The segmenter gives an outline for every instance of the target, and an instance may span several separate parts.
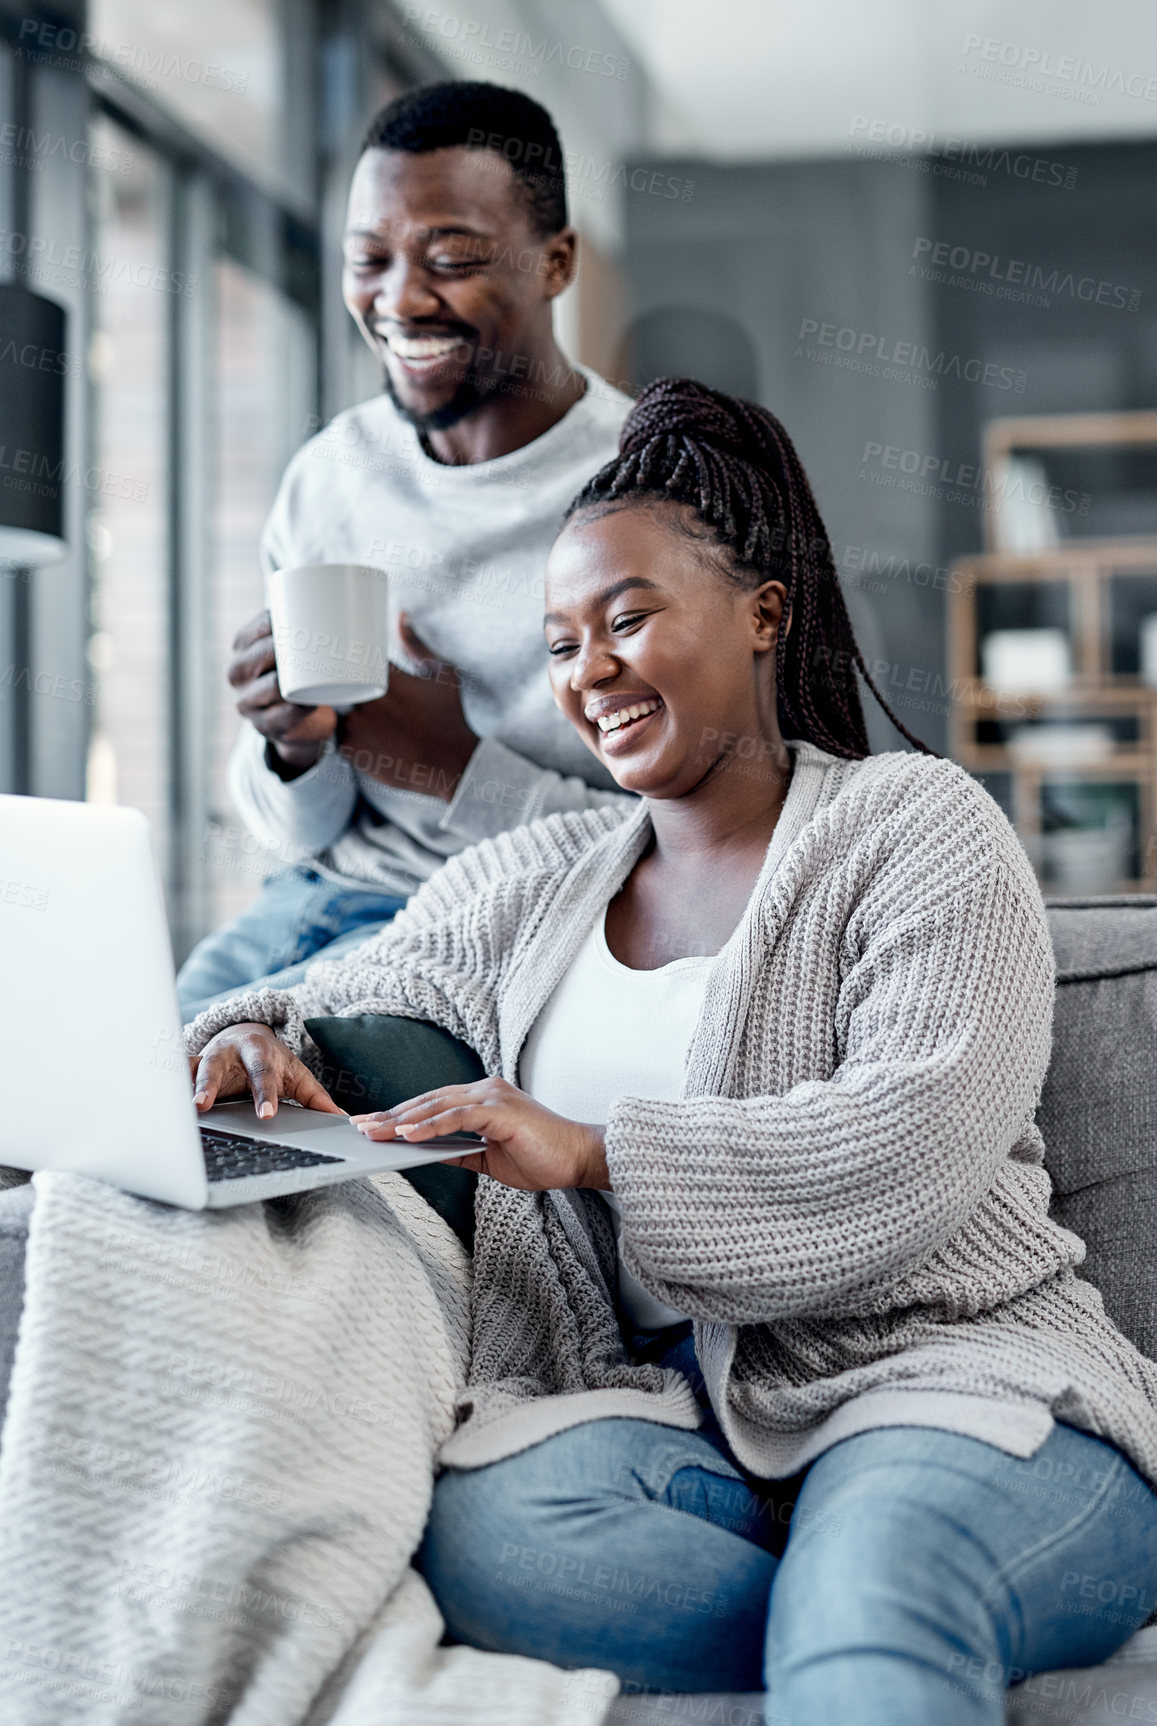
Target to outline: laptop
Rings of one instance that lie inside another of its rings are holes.
[[[99,1178],[127,1191],[189,1209],[228,1207],[391,1170],[415,1168],[478,1149],[478,1135],[445,1136],[421,1144],[371,1143],[347,1119],[282,1101],[273,1119],[258,1120],[252,1098],[218,1104],[203,1113],[194,1109],[165,910],[147,819],[135,809],[0,794],[0,1057],[4,1072],[0,1118],[0,1163],[30,1170],[63,1169]]]

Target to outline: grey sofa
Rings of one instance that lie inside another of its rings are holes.
[[[1146,1354],[1157,1356],[1157,980],[1157,896],[1055,901],[1048,906],[1058,975],[1052,1060],[1039,1112],[1058,1219],[1085,1239],[1089,1250],[1083,1273],[1099,1287],[1110,1315]],[[1094,1670],[1041,1673],[1009,1694],[1008,1721],[1020,1725],[1045,1720],[1071,1726],[1124,1720],[1157,1721],[1157,1624],[1140,1631],[1112,1661]],[[712,1723],[716,1726],[764,1726],[761,1696],[627,1695],[617,1697],[606,1718],[617,1726],[669,1726],[672,1721]],[[0,1308],[0,1408],[20,1310],[20,1271],[32,1189],[8,1195],[0,1227]]]
[[[1053,1053],[1038,1115],[1054,1190],[1053,1215],[1087,1242],[1087,1257],[1081,1272],[1099,1288],[1110,1316],[1146,1354],[1157,1357],[1157,896],[1054,900],[1047,907],[1058,967]],[[1113,1660],[1093,1670],[1041,1673],[1009,1693],[1007,1721],[1023,1726],[1034,1720],[1081,1726],[1125,1720],[1157,1722],[1157,1626],[1142,1629]],[[617,1726],[661,1726],[672,1719],[763,1726],[762,1697],[690,1697],[620,1695],[606,1718]]]

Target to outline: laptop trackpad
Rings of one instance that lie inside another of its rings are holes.
[[[257,1117],[252,1098],[214,1105],[210,1110],[198,1113],[198,1123],[225,1132],[234,1132],[267,1142],[281,1143],[330,1155],[359,1155],[374,1149],[407,1148],[404,1141],[383,1141],[376,1145],[351,1127],[349,1117],[310,1109],[282,1100],[274,1117],[262,1120]],[[413,1144],[413,1151],[442,1150],[460,1143],[464,1150],[475,1150],[481,1141],[476,1135],[447,1135]]]

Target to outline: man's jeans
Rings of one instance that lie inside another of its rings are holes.
[[[403,898],[369,889],[342,888],[306,864],[298,864],[268,878],[258,898],[233,921],[200,942],[182,967],[176,982],[183,1023],[187,1023],[215,1000],[257,985],[287,989],[300,981],[312,959],[338,957],[383,928],[406,902]]]
[[[1140,1626],[1154,1608],[1157,1583],[1157,1497],[1114,1446],[1060,1423],[1035,1454],[1023,1461],[976,1439],[922,1426],[877,1429],[839,1442],[791,1481],[756,1481],[739,1469],[715,1423],[689,1433],[635,1418],[589,1421],[488,1466],[442,1473],[418,1561],[455,1639],[476,1647],[543,1658],[566,1668],[614,1669],[628,1691],[768,1692],[768,1719],[808,1726],[834,1721],[876,1726],[1000,1726],[1005,1688],[1035,1671],[1100,1664]]]

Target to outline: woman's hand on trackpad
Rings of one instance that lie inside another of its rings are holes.
[[[493,1077],[467,1084],[439,1087],[388,1110],[352,1116],[350,1121],[367,1137],[376,1141],[398,1139],[419,1146],[429,1139],[458,1132],[477,1132],[485,1142],[479,1151],[445,1161],[478,1172],[519,1190],[538,1191],[585,1187],[609,1190],[602,1127],[573,1122],[550,1111],[503,1078]]]
[[[276,1114],[279,1099],[286,1098],[318,1111],[344,1114],[304,1064],[282,1043],[268,1026],[254,1021],[229,1026],[212,1038],[198,1056],[189,1057],[197,1109],[204,1112],[219,1100],[252,1094],[258,1118],[270,1118]]]

